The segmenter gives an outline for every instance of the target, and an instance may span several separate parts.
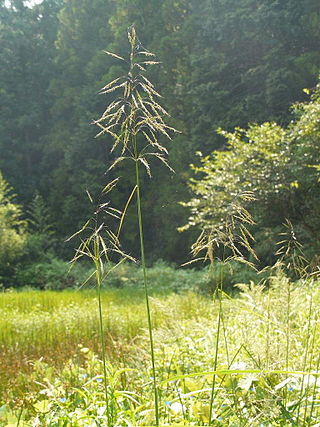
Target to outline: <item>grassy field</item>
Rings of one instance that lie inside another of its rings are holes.
[[[232,298],[224,294],[214,299],[191,292],[165,294],[154,292],[151,299],[155,346],[156,365],[159,387],[161,425],[208,425],[211,395],[213,399],[212,413],[213,425],[230,426],[320,426],[320,391],[319,366],[320,333],[318,324],[320,316],[320,284],[308,281],[292,284],[282,274],[272,279],[268,291],[260,286],[241,285],[239,295]],[[104,395],[100,357],[97,300],[95,291],[27,291],[2,293],[0,300],[0,426],[106,426]],[[142,291],[138,288],[124,288],[103,291],[103,313],[106,335],[109,404],[114,426],[152,425],[154,421],[152,378],[146,317]]]

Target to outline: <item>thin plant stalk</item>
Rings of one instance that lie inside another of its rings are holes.
[[[311,331],[311,323],[312,311],[313,299],[311,295],[310,300],[308,318],[307,338],[306,345],[303,362],[303,366],[302,371],[305,372],[306,368],[308,355],[309,351],[309,339]],[[304,390],[304,383],[305,375],[303,375],[302,378],[300,392],[300,396],[297,413],[297,422],[299,422],[299,419],[301,407],[301,403],[303,398]],[[306,389],[307,391],[307,386]]]
[[[99,322],[100,335],[101,349],[102,360],[103,366],[103,372],[104,386],[106,409],[107,415],[108,425],[111,425],[110,420],[109,404],[108,387],[107,370],[106,366],[105,339],[103,323],[102,304],[101,292],[102,280],[102,270],[101,272],[102,267],[101,263],[99,245],[99,236],[96,234],[94,244],[94,253],[95,273],[97,288],[98,300]]]
[[[218,291],[219,308],[217,326],[217,330],[215,346],[214,363],[214,371],[216,371],[217,370],[219,350],[220,334],[221,325],[222,321],[222,297],[223,275],[223,268],[220,273],[220,281]],[[212,424],[213,406],[215,395],[216,375],[214,374],[213,376],[211,390],[210,400],[209,419],[209,425],[211,425]]]
[[[315,342],[317,334],[317,325],[315,321],[315,327],[313,328],[312,339],[310,354],[309,371],[310,373],[312,370],[313,364],[314,350]],[[304,415],[303,425],[306,425],[307,413],[308,406],[306,404]],[[308,376],[307,387],[309,387],[310,383],[310,375]],[[309,416],[311,420],[312,415],[312,411],[310,411]],[[312,401],[314,397],[313,395],[312,399]],[[316,384],[317,384],[316,380],[315,383]]]
[[[217,326],[216,345],[214,359],[214,371],[216,371],[218,366],[219,346],[220,341],[221,329],[222,328],[225,346],[228,365],[230,368],[231,364],[229,358],[228,344],[226,334],[225,320],[224,320],[222,299],[223,293],[222,289],[223,285],[224,269],[222,269],[220,275],[220,283],[218,291],[219,297],[219,309]],[[209,425],[213,424],[212,423],[213,407],[214,400],[217,393],[216,388],[216,376],[214,373],[212,381],[210,400],[209,419]],[[234,386],[232,385],[233,390],[234,394],[234,401],[236,408],[237,415],[242,423],[242,414],[241,409],[238,408],[238,401],[236,397],[235,390]],[[241,346],[239,350],[236,354],[233,359],[233,361],[239,351],[240,353]]]
[[[312,400],[310,412],[310,418],[311,420],[312,416],[316,400],[317,390],[317,384],[315,380],[313,387]],[[318,374],[319,373],[320,365],[320,356],[319,354],[317,361],[315,372]],[[308,425],[310,425],[309,423]]]
[[[246,261],[245,257],[239,248],[245,249],[249,253],[256,259],[258,258],[250,245],[250,241],[254,238],[246,227],[246,224],[251,225],[255,224],[252,217],[243,204],[256,200],[251,192],[241,192],[233,197],[228,207],[223,209],[223,215],[221,219],[224,223],[223,227],[219,226],[215,226],[208,230],[202,230],[199,237],[193,245],[191,252],[194,257],[205,250],[205,256],[192,261],[203,260],[210,260],[211,268],[214,261],[214,250],[221,246],[223,247],[223,266],[226,261],[235,260],[240,261],[254,268],[252,263]],[[224,268],[220,271],[219,295],[219,308],[217,324],[216,346],[214,356],[214,371],[217,371],[220,337],[220,333],[223,313],[222,306],[222,293]],[[215,396],[216,380],[216,375],[213,375],[211,390],[209,416],[209,425],[212,425],[213,405]],[[227,248],[231,251],[232,256],[225,259],[225,252]],[[191,225],[190,224],[180,228],[181,232],[185,230]],[[192,221],[194,226],[198,221]],[[183,264],[185,265],[190,264],[190,262]]]
[[[110,396],[108,390],[108,379],[106,357],[106,348],[105,335],[103,321],[102,298],[102,285],[103,281],[111,271],[119,266],[125,259],[135,260],[120,249],[120,243],[118,239],[121,229],[121,221],[116,234],[102,222],[98,226],[98,215],[102,213],[110,217],[121,219],[122,212],[111,207],[108,203],[99,204],[93,217],[86,222],[82,228],[66,240],[69,241],[73,238],[84,233],[90,233],[89,237],[83,238],[71,262],[71,265],[83,257],[88,257],[94,265],[94,271],[88,277],[80,287],[84,286],[94,276],[96,284],[98,301],[99,331],[101,350],[101,356],[103,367],[103,377],[107,422],[110,427],[114,424],[114,419],[115,415],[114,410],[115,406],[113,400]],[[110,264],[109,253],[113,253],[121,257],[117,264],[105,271],[104,267],[104,263]],[[115,179],[107,184],[100,195],[109,193],[116,186],[118,179]],[[93,203],[92,197],[87,190],[88,199]]]
[[[22,418],[23,410],[23,406],[19,412],[17,423],[17,427],[18,427],[20,426],[20,422]]]
[[[100,118],[93,122],[101,129],[97,136],[109,133],[114,141],[111,152],[120,150],[120,155],[117,155],[109,170],[113,169],[118,163],[129,159],[135,161],[135,186],[129,198],[120,221],[120,228],[123,223],[125,214],[135,192],[137,196],[137,209],[140,243],[141,261],[143,273],[146,306],[150,345],[150,352],[152,368],[154,395],[155,417],[156,425],[159,426],[159,418],[158,387],[157,383],[151,313],[146,273],[143,226],[141,207],[141,193],[139,164],[141,163],[150,177],[151,171],[149,159],[157,158],[172,171],[166,160],[167,149],[158,141],[159,134],[171,139],[170,134],[177,131],[165,123],[164,117],[169,115],[157,100],[160,96],[153,85],[144,74],[149,66],[155,65],[160,62],[154,60],[155,55],[143,47],[136,34],[135,28],[131,26],[128,32],[128,39],[130,46],[130,52],[127,59],[111,52],[104,52],[120,61],[128,66],[128,70],[126,74],[117,78],[102,88],[99,94],[106,94],[116,92],[122,93],[109,104]],[[137,139],[139,136],[144,142],[143,147],[138,147]]]
[[[291,288],[289,280],[287,280],[287,290],[286,319],[286,352],[285,356],[286,360],[285,361],[286,371],[290,370],[289,369],[289,364],[290,344],[290,324],[291,326],[290,318],[291,298]],[[284,398],[285,404],[287,401],[287,389],[285,389],[285,394]]]
[[[267,322],[266,341],[266,363],[267,369],[270,369],[270,356],[269,352],[270,346],[270,319],[271,315],[270,306],[270,289],[268,289],[267,294]]]
[[[140,182],[140,178],[139,165],[137,160],[135,163],[136,176],[137,200],[137,209],[139,229],[140,244],[141,256],[141,261],[143,272],[143,276],[145,296],[146,307],[148,324],[148,328],[150,344],[150,349],[152,368],[154,395],[155,410],[156,426],[159,426],[159,415],[158,392],[158,388],[157,384],[156,371],[154,349],[154,344],[152,324],[149,296],[147,281],[146,269],[145,258],[144,241],[143,226],[141,205]]]
[[[227,329],[226,326],[225,318],[222,314],[222,322],[223,334],[225,347],[226,353],[226,357],[228,365],[230,365],[230,362],[229,349],[227,337],[226,330]]]
[[[218,370],[217,369],[218,361],[219,349],[220,333],[221,325],[222,307],[221,296],[219,291],[219,309],[217,327],[216,341],[216,345],[214,359],[214,371]],[[212,423],[213,406],[215,394],[216,377],[215,373],[213,376],[211,390],[210,402],[209,421],[209,425],[213,424]]]
[[[289,368],[289,363],[290,343],[290,317],[291,297],[291,288],[289,280],[287,283],[287,301],[286,320],[286,370],[290,369]]]

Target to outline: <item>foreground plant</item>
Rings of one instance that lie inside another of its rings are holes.
[[[247,253],[257,260],[256,255],[250,244],[254,240],[248,228],[253,225],[254,221],[250,213],[247,209],[247,204],[255,200],[253,193],[248,191],[229,192],[223,199],[217,190],[226,184],[220,173],[216,173],[215,182],[211,181],[208,174],[201,185],[194,181],[191,187],[198,197],[183,205],[192,209],[188,224],[180,228],[180,231],[185,231],[191,226],[198,225],[201,229],[200,234],[191,248],[192,260],[186,265],[201,260],[210,262],[209,275],[216,261],[220,261],[220,278],[219,283],[215,290],[215,295],[218,300],[219,307],[217,319],[215,346],[213,357],[213,372],[217,371],[221,337],[223,331],[225,344],[226,345],[222,299],[223,293],[224,272],[225,266],[230,267],[230,261],[236,261],[254,268],[253,263],[247,260]],[[214,373],[212,379],[208,420],[210,426],[213,421],[213,411],[214,401],[217,395],[216,374]],[[210,189],[210,197],[202,199],[203,194]],[[204,167],[196,170],[200,172],[209,173]],[[214,215],[215,222],[211,219]],[[215,209],[213,213],[212,209],[213,205]]]
[[[92,261],[94,268],[93,272],[88,277],[83,284],[84,286],[90,279],[94,278],[97,289],[98,299],[99,323],[99,332],[101,344],[101,351],[103,367],[103,375],[105,396],[106,414],[109,425],[113,425],[115,416],[114,411],[116,404],[110,400],[109,385],[107,370],[105,333],[103,323],[102,304],[101,291],[103,282],[106,280],[108,275],[120,264],[126,259],[134,260],[122,251],[118,237],[121,227],[122,212],[110,206],[109,202],[99,204],[93,217],[87,221],[82,228],[68,239],[69,240],[79,235],[84,235],[72,261],[74,263],[83,257],[87,257]],[[110,221],[110,217],[115,218],[120,221],[117,234],[112,231],[105,221]],[[118,180],[115,179],[104,187],[102,194],[104,195],[110,193],[116,185]],[[110,255],[116,256],[119,260],[115,265],[110,262]],[[92,196],[88,193],[89,199],[93,203]]]
[[[253,239],[250,229],[254,223],[249,210],[249,203],[254,202],[251,210],[261,219],[260,205],[266,204],[270,196],[281,192],[288,193],[288,187],[292,193],[295,188],[299,188],[299,183],[292,180],[290,164],[293,144],[292,136],[275,124],[266,123],[260,127],[252,126],[246,133],[247,140],[242,139],[244,131],[238,129],[233,133],[220,132],[228,138],[229,150],[224,152],[215,152],[213,157],[201,158],[202,166],[192,168],[203,175],[200,180],[192,180],[190,186],[196,195],[185,206],[190,207],[191,213],[188,224],[180,229],[183,230],[197,225],[201,230],[201,234],[192,248],[192,255],[198,259],[209,260],[212,264],[218,253],[224,261],[233,259],[254,266],[245,259],[249,255],[250,261],[257,257],[251,246]],[[289,374],[291,346],[293,346],[292,325],[294,318],[292,311],[292,284],[284,272],[297,279],[311,280],[316,278],[318,270],[304,255],[290,221],[286,220],[286,232],[282,234],[281,246],[277,253],[281,258],[274,268],[282,272],[283,277],[282,281],[286,292],[286,299],[281,311],[285,314],[285,367],[283,374]],[[315,367],[314,354],[314,343],[316,339],[316,330],[311,329],[314,322],[314,300],[311,294],[308,308],[306,328],[308,337],[304,344],[303,360],[300,369],[301,382],[299,386],[300,395],[294,406],[288,399],[290,395],[289,390],[281,385],[280,389],[284,388],[280,411],[283,416],[302,425],[314,419],[314,410],[316,399],[316,386],[310,394],[309,384],[306,388],[304,378],[310,378],[311,367]],[[219,308],[214,357],[213,379],[210,402],[209,425],[213,422],[213,406],[216,395],[216,378],[218,355],[222,350],[219,344],[219,337],[224,330],[221,294],[222,286],[218,292],[219,300]],[[270,300],[268,296],[266,327],[266,363],[269,370],[272,315]],[[239,420],[242,424],[242,411],[237,399],[235,399],[236,412],[240,414]],[[258,369],[265,370],[259,359],[251,359]],[[198,258],[198,255],[205,250],[205,256]],[[311,407],[307,405],[308,401],[312,402]],[[278,158],[275,169],[275,158]],[[315,168],[312,163],[309,168]],[[264,184],[270,181],[270,186]],[[270,212],[265,213],[270,216]]]
[[[210,262],[210,270],[214,270],[215,261],[220,261],[220,278],[219,283],[215,290],[215,295],[218,299],[219,307],[217,319],[215,346],[213,358],[213,372],[217,371],[221,337],[223,332],[225,345],[227,346],[222,300],[223,293],[224,269],[230,267],[230,261],[236,261],[254,268],[253,263],[247,260],[249,254],[254,259],[258,259],[251,245],[253,237],[248,228],[255,223],[246,205],[256,200],[252,191],[234,190],[225,179],[223,173],[218,169],[210,171],[206,164],[208,158],[202,159],[203,166],[197,168],[193,167],[196,172],[206,173],[201,182],[193,180],[190,186],[197,196],[190,201],[182,204],[190,208],[191,212],[188,223],[179,230],[184,231],[194,226],[199,227],[201,231],[197,239],[191,248],[192,260],[186,264],[201,260]],[[210,426],[213,421],[213,414],[214,402],[217,395],[217,376],[213,373],[211,388],[208,422]],[[221,188],[225,189],[225,195],[221,196]],[[239,404],[235,398],[236,409]],[[210,177],[211,172],[214,176],[214,180]]]
[[[167,111],[155,100],[161,96],[145,75],[147,66],[159,64],[154,59],[154,54],[145,49],[137,37],[134,27],[131,27],[128,33],[130,48],[129,58],[127,59],[110,52],[106,53],[126,63],[128,67],[128,71],[126,75],[117,78],[102,88],[99,94],[107,94],[118,90],[123,93],[109,104],[100,118],[94,122],[101,130],[97,135],[110,134],[115,142],[110,150],[118,153],[115,160],[109,169],[113,169],[116,165],[126,159],[134,161],[135,165],[135,184],[128,201],[130,203],[134,195],[136,195],[141,258],[141,262],[143,270],[145,297],[150,344],[156,425],[159,425],[159,401],[155,359],[151,312],[146,272],[143,224],[141,204],[141,165],[151,178],[151,169],[150,160],[154,158],[158,159],[170,169],[165,156],[168,152],[158,139],[161,135],[171,139],[170,134],[176,130],[164,122],[164,116],[168,116]]]

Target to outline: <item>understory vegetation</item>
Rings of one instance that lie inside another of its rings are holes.
[[[279,270],[273,272],[264,285],[237,284],[238,294],[232,297],[223,293],[221,299],[223,310],[220,339],[216,342],[219,300],[190,291],[179,294],[172,292],[173,275],[167,279],[167,288],[154,289],[151,300],[159,395],[160,425],[208,425],[213,374],[215,382],[212,416],[212,424],[224,426],[315,426],[320,416],[319,344],[320,290],[319,283],[310,279],[293,283]],[[94,290],[54,292],[55,291],[18,291],[2,293],[0,305],[1,393],[0,426],[107,426],[103,382],[103,367],[99,355],[97,296]],[[109,410],[113,425],[125,426],[152,425],[154,418],[152,371],[149,356],[148,330],[145,312],[142,282],[140,287],[126,285],[120,289],[110,289],[102,292],[104,325],[106,336],[108,390],[110,398]],[[219,348],[216,373],[213,369],[216,344]],[[158,267],[157,276],[167,274],[167,267]],[[122,281],[127,282],[128,278],[123,270]],[[196,283],[198,277],[190,275]]]

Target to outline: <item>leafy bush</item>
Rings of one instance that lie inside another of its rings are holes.
[[[43,289],[60,290],[68,288],[73,288],[81,286],[88,274],[88,268],[84,263],[73,267],[70,271],[70,264],[62,260],[55,258],[48,260],[48,261],[30,264],[25,266],[17,271],[16,276],[16,281],[19,286],[29,286],[34,288]]]
[[[161,293],[180,292],[188,290],[196,290],[204,287],[203,282],[207,282],[209,280],[207,276],[207,269],[201,270],[178,268],[171,266],[162,261],[159,261],[151,267],[147,268],[148,285],[153,292]],[[124,263],[116,268],[108,277],[104,285],[114,287],[131,287],[143,289],[143,269],[134,264]]]
[[[51,223],[50,213],[46,205],[44,200],[40,194],[36,193],[27,211],[28,217],[28,231],[29,231],[24,252],[23,262],[26,264],[49,261],[53,256],[53,245],[55,241],[54,237],[53,226]]]
[[[14,264],[18,258],[22,255],[26,241],[26,222],[21,219],[22,215],[22,210],[21,206],[13,201],[15,196],[12,192],[12,189],[4,179],[0,171],[0,283],[3,279],[4,284],[8,282],[8,278],[12,273]]]
[[[252,124],[246,129],[236,128],[233,132],[219,131],[227,140],[227,150],[213,152],[211,156],[204,156],[200,153],[201,165],[192,167],[199,178],[190,180],[190,187],[195,195],[186,205],[189,209],[189,221],[181,230],[196,226],[201,231],[213,236],[231,214],[236,218],[234,214],[241,207],[249,210],[257,224],[250,223],[250,229],[256,239],[254,247],[259,253],[262,262],[265,266],[272,261],[274,250],[274,242],[282,239],[277,239],[277,234],[285,221],[290,220],[296,232],[298,240],[307,247],[309,260],[319,253],[319,183],[319,174],[320,130],[319,126],[320,108],[320,85],[319,83],[309,103],[294,105],[295,118],[286,129],[274,123]],[[249,192],[253,197],[245,199]],[[242,246],[237,238],[238,248]]]
[[[176,268],[167,264],[162,260],[147,269],[149,287],[152,292],[157,294],[180,293],[190,290],[204,294],[212,294],[222,282],[224,291],[232,293],[234,289],[234,285],[238,283],[247,283],[251,281],[258,283],[263,277],[246,266],[235,262],[229,263],[215,262],[211,268],[205,267],[201,269],[181,268]],[[15,285],[40,289],[60,290],[68,288],[79,288],[83,286],[90,289],[95,286],[93,278],[87,280],[93,272],[92,268],[85,262],[75,264],[70,270],[70,264],[57,258],[48,256],[47,260],[27,265],[19,265],[15,277]],[[143,282],[143,270],[138,265],[131,263],[123,263],[110,272],[103,283],[103,288],[123,288],[142,291],[144,287]]]
[[[224,263],[217,261],[210,267],[205,267],[200,269],[184,268],[176,268],[162,261],[159,261],[147,269],[149,286],[152,291],[158,293],[167,293],[174,292],[178,293],[191,290],[205,294],[212,294],[222,282],[224,291],[233,292],[233,285],[240,283],[247,283],[251,281],[257,283],[263,278],[246,265],[235,262]],[[125,287],[131,287],[143,289],[143,271],[136,264],[124,263],[111,272],[104,284],[105,287],[114,287],[118,288]]]

